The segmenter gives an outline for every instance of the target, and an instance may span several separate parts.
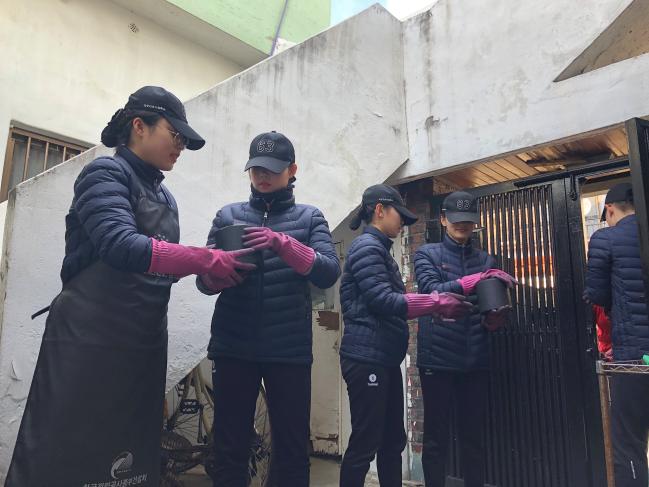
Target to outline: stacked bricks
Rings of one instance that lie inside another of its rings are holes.
[[[399,189],[405,200],[407,208],[418,216],[419,220],[414,224],[404,229],[402,236],[402,273],[406,286],[407,292],[417,292],[413,264],[415,251],[426,243],[426,237],[427,223],[431,217],[430,199],[433,195],[446,193],[457,190],[433,178],[428,178],[401,185]],[[409,327],[410,334],[408,352],[406,359],[407,426],[409,447],[414,454],[421,454],[423,435],[423,401],[418,370],[416,366],[417,358],[417,333],[418,325],[417,320],[409,320]]]

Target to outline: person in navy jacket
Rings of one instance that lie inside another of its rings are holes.
[[[426,487],[441,487],[445,486],[451,406],[454,395],[465,487],[484,487],[484,451],[482,438],[488,389],[489,367],[488,331],[494,331],[505,324],[509,308],[505,307],[482,316],[477,306],[473,306],[470,314],[450,327],[434,317],[420,317],[417,341],[417,358],[424,404],[424,430],[422,460]],[[480,279],[498,278],[510,287],[516,281],[505,272],[497,269],[494,257],[472,245],[472,235],[479,221],[476,197],[466,192],[453,192],[443,201],[441,222],[446,230],[442,242],[423,245],[415,254],[414,266],[419,293],[450,292],[464,294],[473,305],[477,303],[475,289]]]
[[[362,487],[371,462],[376,455],[380,486],[385,487],[402,486],[401,453],[407,443],[403,420],[403,385],[400,364],[404,360],[409,340],[408,319],[424,315],[434,315],[452,320],[463,316],[471,307],[461,296],[433,291],[427,294],[407,293],[397,264],[391,254],[392,239],[397,237],[403,226],[413,224],[418,218],[406,208],[398,190],[386,185],[376,185],[368,188],[363,194],[361,207],[349,226],[355,231],[363,221],[367,224],[362,234],[353,241],[347,254],[340,292],[345,327],[340,350],[342,374],[347,385],[351,413],[352,433],[341,466],[340,487]]]
[[[649,317],[642,273],[638,224],[634,207],[631,183],[621,183],[611,188],[606,197],[602,218],[609,226],[595,232],[589,241],[588,264],[584,297],[588,303],[604,307],[611,320],[613,361],[637,361],[649,352]],[[613,375],[610,380],[611,410],[611,429],[614,461],[615,483],[617,487],[646,486],[648,482],[646,453],[649,430],[649,415],[646,408],[649,403],[649,377],[642,375]]]
[[[269,485],[304,487],[309,485],[309,457],[312,345],[312,313],[310,285],[325,289],[334,285],[340,274],[339,260],[325,217],[317,207],[295,203],[293,188],[297,167],[293,144],[285,135],[273,131],[259,135],[251,142],[246,170],[251,180],[251,194],[248,201],[226,205],[217,212],[208,236],[208,246],[214,244],[217,230],[233,224],[248,224],[243,244],[257,251],[261,260],[258,270],[244,277],[240,283],[223,283],[204,275],[197,278],[197,287],[206,294],[219,293],[212,319],[208,356],[213,362],[215,487],[247,487],[252,428],[257,397],[263,380],[267,396],[273,444]]]
[[[142,486],[159,486],[161,426],[167,359],[167,310],[172,284],[185,275],[204,274],[217,281],[238,278],[238,271],[252,270],[254,265],[236,260],[250,250],[231,252],[179,245],[180,232],[177,203],[165,185],[163,172],[172,170],[184,148],[198,150],[206,143],[188,124],[184,108],[179,99],[162,87],[146,86],[131,94],[124,108],[117,110],[100,137],[106,147],[117,147],[114,156],[100,156],[84,167],[74,184],[72,203],[66,217],[65,252],[61,271],[62,289],[51,304],[36,368],[6,482],[7,487],[47,486],[60,487],[136,482]]]

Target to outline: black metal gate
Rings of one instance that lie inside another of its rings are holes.
[[[492,358],[488,419],[485,437],[488,452],[487,483],[500,487],[583,487],[604,485],[604,462],[602,450],[597,387],[592,352],[592,334],[579,330],[578,309],[583,308],[578,293],[582,284],[573,282],[574,255],[583,262],[583,239],[579,254],[570,250],[577,244],[571,219],[570,195],[574,188],[574,178],[563,178],[520,188],[508,183],[472,190],[479,197],[482,229],[479,245],[498,258],[503,269],[516,276],[520,283],[512,294],[514,311],[510,326],[492,335],[490,343]],[[441,237],[439,218],[442,196],[433,198],[429,241],[438,241]],[[453,477],[462,478],[455,432],[453,432],[454,453],[451,457],[449,471]],[[592,363],[592,378],[584,378],[585,363]]]
[[[491,335],[492,372],[490,382],[488,418],[485,436],[487,448],[487,480],[490,485],[501,487],[606,487],[606,473],[597,376],[594,369],[597,356],[594,326],[590,309],[581,302],[586,262],[580,202],[580,187],[590,179],[616,177],[630,170],[639,225],[641,251],[646,288],[649,295],[649,120],[631,119],[625,124],[629,145],[629,157],[585,166],[569,171],[474,189],[472,193],[479,197],[482,231],[477,245],[498,257],[503,269],[516,276],[521,283],[512,294],[514,310],[510,326]],[[433,197],[428,241],[439,241],[443,232],[439,220],[441,203],[445,195]],[[454,450],[450,460],[449,471],[453,479],[461,479],[461,462],[454,426],[451,433]]]

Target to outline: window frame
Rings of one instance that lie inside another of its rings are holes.
[[[58,165],[65,162],[71,158],[65,158],[68,150],[79,151],[79,155],[88,149],[92,146],[77,142],[72,142],[61,136],[60,137],[45,134],[36,130],[23,128],[12,124],[9,128],[0,188],[0,203],[8,200],[9,186],[13,170],[13,156],[15,148],[15,142],[14,135],[20,135],[27,138],[27,148],[25,154],[25,162],[21,179],[20,184],[30,178],[26,177],[28,169],[28,165],[31,145],[33,139],[45,143],[45,150],[43,162],[43,168],[37,175],[41,174],[47,170],[47,161],[50,144],[58,145],[63,147],[62,161],[56,165]]]

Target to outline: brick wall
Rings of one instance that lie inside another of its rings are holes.
[[[402,185],[399,188],[408,208],[420,218],[417,222],[404,230],[402,241],[403,254],[402,261],[403,276],[406,281],[407,292],[417,292],[417,286],[414,278],[413,259],[415,251],[422,245],[426,243],[426,230],[427,222],[430,218],[430,199],[433,195],[446,193],[458,189],[449,186],[433,178],[429,178]],[[417,356],[417,320],[409,320],[410,336],[406,366],[408,438],[412,453],[421,454],[423,435],[423,402],[418,371],[416,366]]]

